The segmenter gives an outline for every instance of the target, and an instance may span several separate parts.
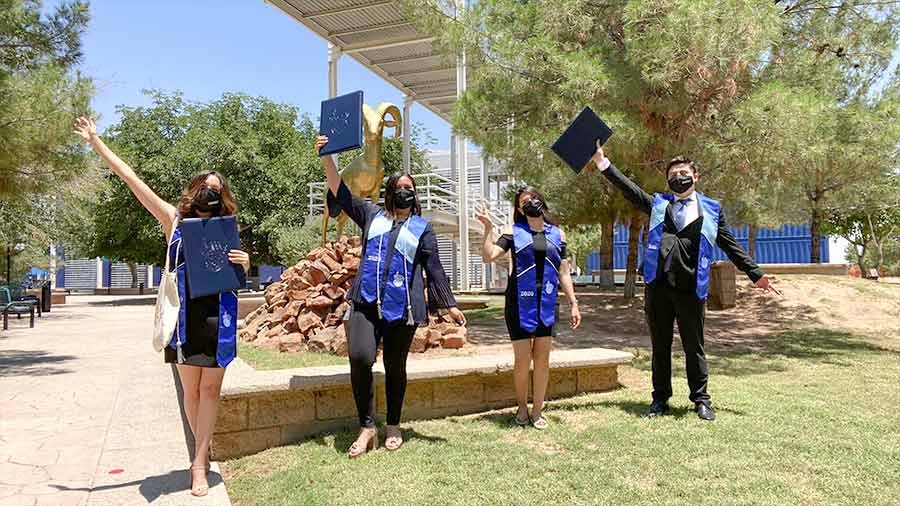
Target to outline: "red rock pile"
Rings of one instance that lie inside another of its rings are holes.
[[[239,332],[240,339],[258,346],[275,349],[285,352],[312,351],[347,355],[347,341],[342,319],[351,305],[344,299],[360,266],[361,240],[358,236],[350,237],[342,236],[339,240],[310,252],[306,258],[283,272],[280,281],[269,286],[265,293],[265,303],[244,318],[244,327]],[[445,316],[439,318],[431,317],[429,326],[417,329],[410,351],[418,353],[434,348],[460,348],[466,344],[466,328],[457,325]]]

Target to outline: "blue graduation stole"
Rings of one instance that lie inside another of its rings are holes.
[[[219,366],[225,368],[236,356],[236,343],[238,302],[236,292],[224,292],[219,294],[218,337],[216,359]],[[177,351],[177,363],[183,363],[184,359],[181,347],[189,340],[186,330],[186,309],[188,300],[186,286],[186,266],[181,242],[182,232],[179,226],[173,233],[171,244],[168,249],[170,264],[175,266],[180,303],[179,320],[169,347]]]
[[[521,329],[532,333],[538,326],[538,316],[545,326],[550,327],[555,323],[555,309],[559,283],[559,270],[561,263],[561,246],[562,242],[560,229],[548,223],[544,223],[544,233],[547,244],[547,251],[543,273],[543,279],[539,286],[537,280],[535,254],[533,246],[533,237],[527,222],[518,222],[513,225],[513,239],[515,251],[518,298],[518,310]],[[538,315],[538,300],[540,300],[540,315]]]
[[[717,236],[721,207],[720,203],[696,191],[703,220],[702,224],[698,263],[696,277],[696,294],[702,300],[707,299],[710,274],[710,268]],[[649,285],[656,279],[658,267],[659,249],[663,233],[665,215],[668,207],[675,199],[674,194],[654,194],[654,199],[650,216],[648,239],[644,257],[643,272],[645,283]]]
[[[363,300],[377,305],[379,317],[389,322],[399,321],[407,314],[406,325],[414,325],[409,291],[414,272],[413,264],[420,239],[428,223],[425,219],[417,215],[410,215],[399,231],[391,258],[386,279],[383,279],[384,265],[387,260],[389,235],[394,223],[381,211],[374,218],[368,229],[364,259],[360,275],[362,279],[360,288]]]

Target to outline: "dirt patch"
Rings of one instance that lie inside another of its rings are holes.
[[[714,355],[719,348],[756,350],[764,339],[788,330],[806,327],[823,327],[863,334],[877,339],[882,346],[900,348],[900,285],[833,276],[815,275],[780,275],[775,278],[775,286],[783,293],[783,297],[756,289],[745,279],[738,278],[737,303],[736,308],[720,311],[706,311],[706,332],[707,350]],[[560,318],[565,322],[554,342],[554,349],[570,349],[592,347],[605,347],[639,352],[651,345],[644,317],[642,294],[628,303],[622,298],[621,289],[605,291],[593,289],[578,291],[583,319],[582,328],[573,332],[567,325],[569,310],[567,303],[560,306]],[[448,356],[463,356],[495,352],[502,353],[510,351],[508,334],[502,314],[491,318],[484,318],[470,324],[469,333],[470,346],[460,350],[442,350],[427,357],[410,356],[418,360]]]

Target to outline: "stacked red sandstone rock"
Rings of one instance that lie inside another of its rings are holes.
[[[360,266],[361,240],[358,236],[350,237],[342,236],[338,241],[314,250],[303,260],[283,273],[280,281],[269,286],[265,293],[265,303],[245,317],[245,326],[239,333],[240,339],[258,346],[277,349],[283,352],[314,351],[347,355],[347,340],[342,320],[349,306],[345,296]],[[438,318],[431,317],[429,326],[417,329],[410,351],[418,353],[433,348],[461,348],[466,342],[466,328],[457,325],[446,316]]]

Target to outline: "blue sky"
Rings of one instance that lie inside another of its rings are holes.
[[[99,116],[98,126],[103,129],[117,120],[116,105],[147,105],[141,89],[182,90],[187,100],[212,101],[226,92],[242,92],[296,105],[302,112],[317,118],[321,100],[327,97],[327,45],[325,41],[282,12],[260,0],[90,0],[92,20],[84,39],[84,71],[95,79],[97,92],[93,105]],[[345,55],[339,67],[339,94],[364,89],[367,104],[389,101],[402,106],[402,93]],[[423,124],[436,141],[431,149],[448,149],[450,128],[447,122],[417,104],[412,110],[412,122]],[[51,7],[58,2],[48,1],[44,7]]]

